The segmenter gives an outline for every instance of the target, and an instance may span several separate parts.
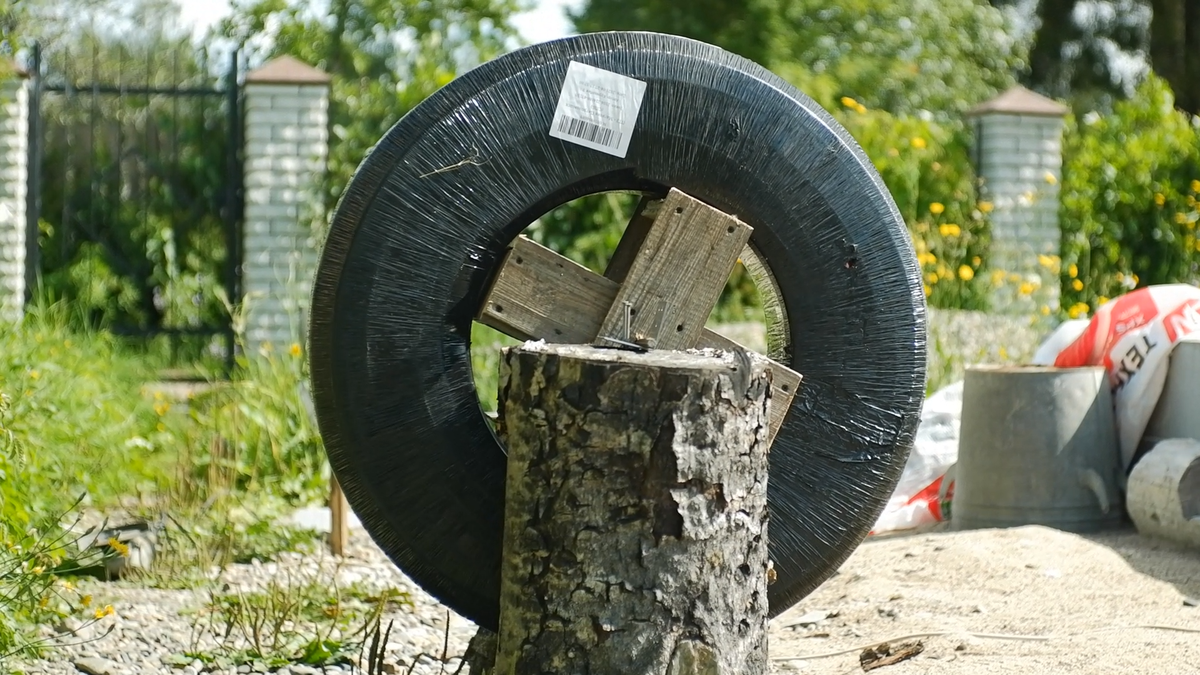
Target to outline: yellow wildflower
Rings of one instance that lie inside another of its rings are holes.
[[[81,602],[82,606],[86,607],[90,606],[93,600],[92,595],[88,594],[81,597]]]
[[[1197,201],[1195,195],[1189,195],[1187,198],[1187,203],[1189,207],[1193,207],[1197,206]]]
[[[1008,353],[1005,347],[1001,346],[998,351],[1000,359],[1005,360],[1008,358]]]
[[[1034,291],[1035,287],[1032,283],[1028,282],[1023,282],[1020,286],[1018,290],[1019,294],[1023,296],[1031,295]]]
[[[1156,193],[1154,196],[1154,202],[1159,206],[1163,206],[1165,203],[1165,196],[1161,193]]]
[[[932,202],[929,207],[930,212],[935,215],[939,215],[945,211],[945,207],[942,203],[938,202]]]
[[[122,542],[115,540],[109,540],[108,545],[122,557],[128,557],[130,552],[129,546]]]
[[[1056,185],[1058,181],[1056,176],[1051,172],[1047,171],[1044,176],[1045,182],[1050,185]]]
[[[994,285],[999,286],[1003,283],[1005,278],[1006,274],[1003,270],[996,270],[992,272],[992,281]]]
[[[994,210],[994,204],[989,201],[983,201],[978,204],[979,211],[985,214],[989,213]]]
[[[1081,280],[1075,278],[1072,282],[1072,288],[1076,291],[1082,291],[1084,286]]]
[[[958,237],[961,233],[961,228],[956,224],[944,224],[939,227],[940,234],[944,237]]]
[[[979,256],[974,256],[972,259],[972,265],[976,267],[978,267],[981,263],[981,257]]]
[[[63,581],[63,589],[66,591],[71,592],[75,590],[75,584],[70,581]]]
[[[165,432],[166,430],[166,426],[162,423],[161,422],[156,425],[156,430],[159,432]]]
[[[929,284],[936,284],[939,279],[937,272],[930,272],[925,275],[925,281]]]
[[[1200,179],[1191,181],[1190,185],[1192,192],[1200,193]]]
[[[1109,302],[1109,298],[1105,296],[1099,296],[1097,299],[1097,306],[1103,306]]]
[[[924,283],[923,287],[924,295],[927,297],[931,294],[931,290],[929,285]]]
[[[41,598],[38,603],[40,608],[46,608],[49,603],[50,598],[48,595]]]
[[[97,608],[94,612],[94,618],[98,620],[103,618],[107,616],[113,615],[115,611],[111,605],[107,605],[103,608]]]
[[[32,570],[32,574],[38,575],[42,574],[45,570],[44,566],[38,565],[40,566],[35,566]]]
[[[927,147],[927,144],[924,138],[920,137],[913,137],[910,142],[912,147],[918,149],[923,149]]]
[[[1008,276],[1008,280],[1013,283],[1022,281],[1021,275],[1016,273],[1010,273]]]
[[[1188,219],[1186,215],[1181,212],[1177,212],[1174,219],[1176,223],[1181,225],[1186,223]]]
[[[170,409],[170,403],[163,401],[155,403],[153,408],[156,414],[161,417],[166,415],[166,414]]]
[[[30,373],[30,377],[35,380],[39,379],[40,375],[39,371],[35,370],[31,370]]]
[[[1038,254],[1038,260],[1039,264],[1047,268],[1052,268],[1054,265],[1054,261],[1052,257],[1044,254]]]
[[[295,357],[299,357],[302,352],[301,346],[297,343],[293,343],[290,348],[290,352],[291,356]]]
[[[867,108],[860,103],[855,106],[854,109],[858,114],[863,114],[867,112]]]
[[[1071,319],[1077,319],[1087,314],[1090,308],[1086,303],[1079,302],[1068,309],[1068,314]]]
[[[1071,278],[1077,277],[1078,273],[1078,268],[1076,264],[1073,263],[1068,266],[1068,273]]]
[[[958,270],[958,277],[964,281],[969,281],[973,279],[975,272],[970,266],[964,264],[960,266]]]
[[[1040,313],[1044,316],[1048,316],[1050,313],[1050,308],[1048,305],[1044,305],[1040,307]]]
[[[841,100],[842,105],[846,107],[846,108],[855,109],[859,104],[854,98],[846,96],[848,97],[842,97]]]
[[[1140,282],[1138,275],[1134,274],[1132,274],[1132,280],[1135,286]]]

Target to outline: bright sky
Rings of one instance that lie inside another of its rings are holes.
[[[521,14],[514,18],[514,24],[522,36],[531,43],[541,42],[567,36],[571,31],[564,12],[566,8],[577,4],[577,0],[533,0],[536,6],[534,10]],[[194,27],[195,32],[200,33],[230,12],[229,0],[178,0],[181,7],[184,24]]]

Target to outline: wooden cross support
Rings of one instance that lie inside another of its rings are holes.
[[[685,350],[694,348],[739,351],[744,347],[704,327],[752,232],[752,227],[673,188],[664,200],[643,200],[602,276],[526,238],[519,237],[508,252],[481,309],[478,321],[518,339],[570,344],[622,345],[656,349]],[[801,382],[801,374],[771,360],[770,440],[774,440]]]

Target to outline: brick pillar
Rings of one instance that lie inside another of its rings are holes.
[[[246,341],[251,349],[268,342],[277,348],[304,342],[311,282],[315,273],[325,216],[322,190],[328,159],[328,111],[330,76],[286,55],[247,75],[245,91],[245,149],[244,170],[245,200],[242,280],[246,315]]]
[[[26,199],[28,183],[28,125],[29,105],[27,79],[11,76],[0,82],[0,321],[16,321],[22,317],[26,290]]]
[[[1061,178],[1063,117],[1070,111],[1065,106],[1021,87],[1014,88],[968,112],[975,131],[977,173],[983,180],[982,199],[993,204],[990,264],[993,271],[992,307],[995,312],[1029,314],[1047,307],[1052,311],[1058,310],[1060,293],[1057,262],[1061,247],[1061,230],[1058,222],[1059,182]]]

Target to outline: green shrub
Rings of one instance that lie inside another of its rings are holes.
[[[1165,82],[1152,74],[1131,98],[1118,102],[1110,116],[1092,115],[1069,122],[1065,137],[1060,216],[1063,232],[1062,305],[1075,317],[1134,287],[1161,283],[1196,282],[1200,275],[1200,250],[1196,230],[1200,215],[1200,130],[1196,120],[1174,109],[1172,93]]]
[[[882,111],[870,110],[854,99],[844,97],[834,115],[862,147],[880,174],[910,230],[925,279],[926,293],[932,306],[945,308],[978,310],[987,308],[986,268],[990,229],[987,214],[991,209],[991,204],[978,201],[976,180],[970,158],[971,133],[963,122],[937,122],[917,116],[898,116]]]

